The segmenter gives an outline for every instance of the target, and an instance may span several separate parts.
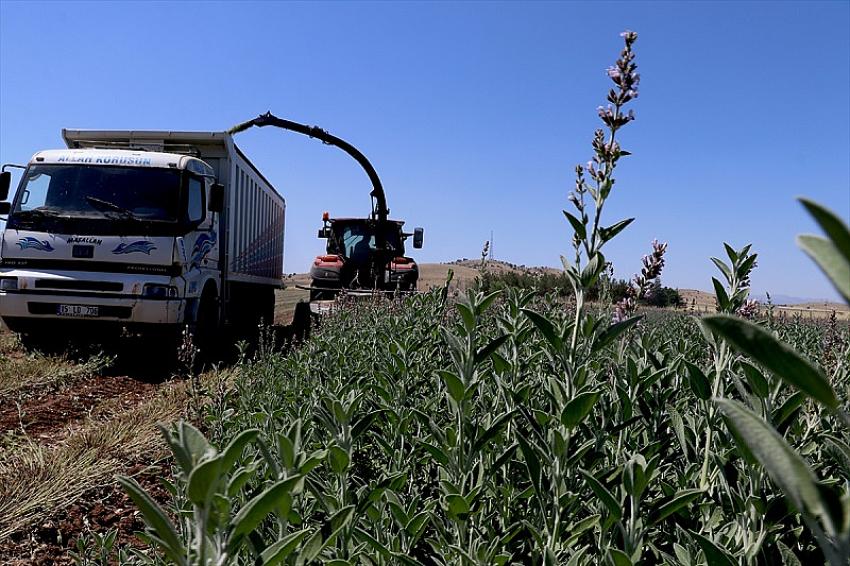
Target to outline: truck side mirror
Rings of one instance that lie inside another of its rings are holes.
[[[224,206],[224,185],[215,182],[210,188],[210,196],[208,208],[211,212],[222,213]]]
[[[5,201],[8,197],[10,189],[11,181],[11,171],[3,171],[0,175],[0,201]]]
[[[8,215],[11,210],[11,203],[7,202],[0,202],[0,215]]]
[[[418,227],[414,229],[413,247],[416,249],[422,248],[423,244],[424,232],[424,228]]]
[[[330,231],[330,229],[325,227],[326,228],[320,228],[318,232],[318,238],[328,238],[331,236]]]

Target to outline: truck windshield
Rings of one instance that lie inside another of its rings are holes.
[[[28,169],[17,194],[11,219],[24,220],[28,218],[62,217],[67,218],[118,218],[134,220],[173,222],[177,220],[180,200],[181,177],[179,171],[166,169],[67,165],[35,165]]]

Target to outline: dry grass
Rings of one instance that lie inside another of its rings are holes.
[[[154,398],[123,413],[108,421],[91,420],[60,444],[47,447],[25,439],[15,448],[5,450],[0,460],[0,539],[30,523],[42,514],[52,512],[73,502],[90,489],[110,483],[115,473],[124,468],[127,462],[162,451],[162,443],[154,423],[172,420],[182,413],[186,400],[186,385],[180,384],[173,387],[166,387]]]
[[[826,318],[830,317],[832,312],[835,311],[837,320],[850,320],[850,306],[837,303],[827,302],[820,302],[816,303],[804,303],[793,305],[780,305],[776,307],[777,311],[785,313],[791,317],[798,314],[804,318]]]
[[[11,356],[17,353],[20,349],[20,345],[16,335],[0,328],[0,357],[5,356]]]
[[[125,470],[128,463],[141,461],[154,462],[164,454],[164,445],[156,425],[161,422],[168,423],[185,414],[192,393],[190,381],[167,383],[148,401],[114,414],[108,419],[89,418],[84,424],[72,431],[63,442],[51,445],[38,444],[27,437],[17,437],[15,444],[5,446],[0,455],[0,539],[32,523],[40,517],[54,512],[74,502],[91,489],[113,483],[115,474]],[[203,384],[222,381],[222,372],[211,372],[200,377]]]
[[[95,356],[82,363],[76,363],[64,357],[46,356],[39,354],[24,354],[19,350],[12,334],[0,332],[0,396],[6,396],[22,390],[38,387],[51,387],[56,388],[73,383],[90,376],[101,370],[109,363],[109,359],[103,356]]]
[[[292,321],[295,307],[299,302],[305,301],[309,301],[309,291],[297,289],[291,280],[287,280],[287,288],[276,291],[275,313],[274,318],[275,324],[289,325]],[[298,284],[309,285],[309,281],[305,283],[298,282]]]
[[[420,276],[418,288],[422,290],[427,290],[436,287],[444,286],[450,268],[454,273],[452,284],[453,289],[457,288],[462,290],[470,287],[479,273],[477,268],[466,265],[430,264],[419,264]]]
[[[832,312],[836,311],[836,318],[840,321],[850,320],[850,306],[839,303],[829,302],[819,302],[815,303],[804,303],[792,305],[774,305],[774,314],[783,315],[790,317],[799,316],[805,319],[821,319],[830,317]],[[702,291],[689,289],[680,289],[679,292],[683,299],[686,308],[690,307],[693,301],[694,309],[699,312],[710,313],[715,312],[715,298],[714,294]],[[764,304],[761,309],[763,315],[766,311]]]

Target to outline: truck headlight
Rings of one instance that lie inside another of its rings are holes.
[[[14,291],[18,289],[18,281],[17,277],[0,277],[0,291]]]
[[[177,288],[173,286],[158,284],[145,284],[143,288],[142,295],[145,298],[164,299],[177,297]]]

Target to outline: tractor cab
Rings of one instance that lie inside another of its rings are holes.
[[[311,268],[311,300],[332,300],[342,289],[351,290],[355,289],[387,292],[415,290],[419,274],[417,264],[412,258],[405,256],[405,241],[412,236],[414,248],[422,248],[423,228],[416,228],[413,233],[404,233],[403,228],[404,222],[395,220],[380,221],[372,218],[330,218],[327,212],[323,216],[323,225],[317,236],[326,240],[326,253],[316,257]]]

